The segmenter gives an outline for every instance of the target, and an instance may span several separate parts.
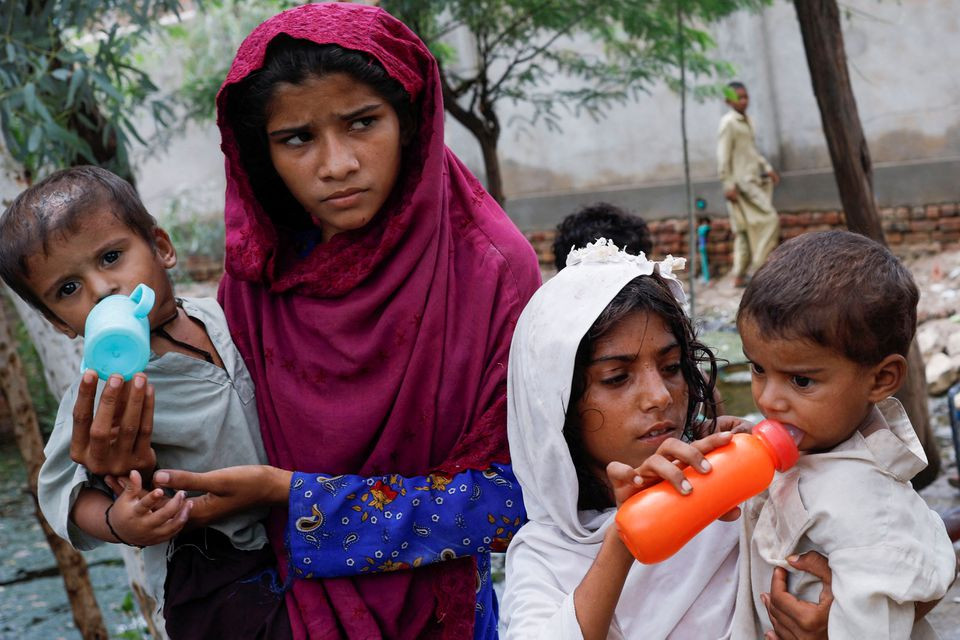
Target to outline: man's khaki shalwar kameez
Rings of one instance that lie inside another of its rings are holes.
[[[718,136],[718,171],[723,183],[724,193],[736,188],[738,197],[736,202],[726,201],[734,239],[733,254],[733,273],[736,278],[744,278],[749,266],[751,273],[760,267],[777,244],[779,237],[779,221],[777,213],[772,204],[773,183],[769,176],[772,168],[766,159],[756,149],[754,132],[751,122],[747,116],[731,109],[720,121]]]

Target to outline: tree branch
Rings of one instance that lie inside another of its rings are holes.
[[[525,55],[520,56],[521,51],[509,64],[501,76],[494,84],[491,90],[491,94],[496,94],[502,85],[510,76],[516,67],[529,61],[546,51],[556,40],[565,35],[588,14],[593,10],[589,7],[579,14],[564,27],[560,29],[543,44],[535,48]]]

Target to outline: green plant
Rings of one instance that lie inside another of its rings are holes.
[[[139,611],[133,596],[132,592],[128,591],[119,605],[113,606],[114,610],[122,614],[125,622],[120,625],[115,637],[127,640],[144,640],[149,637],[149,630]]]
[[[101,164],[130,179],[128,149],[133,139],[144,141],[129,116],[135,109],[147,105],[160,125],[166,125],[172,112],[162,100],[151,99],[157,90],[147,75],[134,64],[134,48],[144,39],[162,15],[176,15],[179,8],[178,0],[6,0],[0,4],[0,122],[5,148],[18,164],[27,182],[47,170],[83,163]]]
[[[715,44],[703,26],[741,9],[758,9],[770,0],[607,0],[598,3],[593,0],[383,0],[381,5],[416,31],[439,60],[445,109],[477,138],[484,157],[488,191],[502,203],[503,197],[497,147],[502,129],[497,106],[504,99],[529,105],[527,122],[559,131],[560,109],[599,120],[611,106],[636,98],[657,80],[677,89],[680,85],[674,71],[682,66],[690,76],[728,76],[731,66],[708,55]],[[455,32],[468,33],[472,42],[472,61],[458,62],[447,40]],[[720,88],[708,85],[699,91],[717,94]],[[685,16],[678,33],[678,14]]]
[[[191,281],[189,266],[192,257],[197,257],[209,262],[222,263],[224,256],[224,220],[221,212],[201,212],[192,208],[188,196],[184,195],[173,198],[161,220],[161,226],[168,232],[179,257],[178,263],[171,273],[173,280],[178,283],[186,283]]]
[[[215,96],[228,71],[235,52],[246,35],[270,16],[302,3],[288,0],[213,0],[202,4],[198,13],[190,22],[173,25],[167,28],[166,35],[174,43],[190,52],[184,61],[183,78],[181,85],[171,96],[172,102],[183,108],[186,118],[205,123],[215,118]]]

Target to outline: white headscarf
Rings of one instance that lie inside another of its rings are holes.
[[[579,492],[576,471],[562,431],[570,397],[575,356],[582,338],[614,297],[634,278],[658,273],[665,281],[676,299],[682,303],[685,299],[683,287],[672,271],[684,267],[685,259],[670,256],[659,262],[647,260],[645,256],[626,254],[605,238],[570,252],[566,267],[537,291],[520,316],[511,344],[508,379],[508,434],[513,467],[523,489],[525,507],[530,519],[559,527],[570,539],[585,543],[598,542],[603,532],[589,530],[580,519],[577,508]]]

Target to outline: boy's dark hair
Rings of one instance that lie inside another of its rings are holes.
[[[867,237],[846,231],[835,230],[803,234],[784,243],[775,250],[749,283],[741,300],[737,316],[738,325],[746,317],[755,322],[761,336],[804,339],[836,351],[852,361],[865,366],[875,365],[892,353],[907,357],[916,328],[919,293],[911,274],[890,250]]]
[[[662,278],[656,274],[634,278],[610,302],[581,340],[575,358],[570,399],[564,423],[563,432],[578,476],[579,492],[578,509],[603,509],[614,504],[608,488],[590,471],[589,460],[583,444],[581,415],[576,409],[586,390],[586,369],[592,356],[595,342],[631,313],[649,312],[662,318],[680,346],[680,368],[688,389],[688,403],[684,428],[685,439],[694,440],[702,425],[695,425],[698,408],[703,404],[706,415],[716,415],[714,393],[717,376],[717,365],[715,357],[708,347],[698,341],[689,318],[675,298]],[[706,365],[709,374],[705,376],[701,365]]]
[[[735,91],[739,89],[746,90],[746,86],[740,81],[733,80],[727,83],[727,87]]]
[[[650,231],[642,218],[628,213],[609,203],[601,202],[583,208],[567,216],[557,227],[557,232],[553,246],[556,267],[558,271],[566,267],[566,258],[572,248],[581,248],[602,237],[612,240],[617,247],[634,254],[640,252],[650,254],[653,246]]]
[[[29,272],[26,258],[40,250],[47,253],[51,236],[54,232],[74,231],[82,224],[84,215],[97,208],[106,208],[119,220],[143,238],[151,247],[155,247],[154,230],[157,222],[146,210],[134,188],[125,180],[105,169],[94,166],[79,166],[58,171],[34,184],[19,194],[0,218],[0,276],[14,292],[49,319],[54,316],[27,283]]]
[[[266,127],[269,116],[268,107],[277,86],[282,83],[299,85],[309,78],[341,72],[369,86],[387,101],[397,113],[403,137],[411,136],[417,125],[412,99],[400,82],[389,76],[381,63],[368,54],[331,44],[320,45],[310,41],[279,35],[268,45],[262,67],[228,89],[227,118],[236,136],[242,162],[256,197],[273,221],[284,226],[311,228],[312,224],[300,204],[289,192],[274,167],[270,157]]]

